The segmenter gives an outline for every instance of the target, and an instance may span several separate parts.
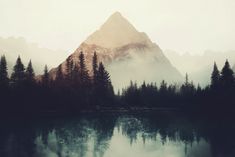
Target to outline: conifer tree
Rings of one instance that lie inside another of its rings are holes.
[[[194,94],[195,90],[195,86],[194,86],[193,82],[189,83],[188,74],[186,73],[185,79],[185,83],[182,85],[180,91],[181,89],[181,94],[185,95],[186,96]]]
[[[1,87],[3,88],[8,86],[9,81],[7,69],[7,64],[5,56],[3,56],[5,55],[1,56],[0,63],[0,89]]]
[[[35,75],[34,70],[32,64],[31,60],[30,60],[26,69],[25,76],[26,74],[26,81],[29,83],[33,83],[35,80],[34,76],[35,78]]]
[[[220,72],[217,67],[216,63],[214,63],[213,71],[211,75],[211,87],[214,88],[218,87],[219,86],[220,78]]]
[[[108,96],[112,96],[113,94],[113,88],[111,82],[109,73],[108,73],[104,67],[102,62],[100,62],[99,65],[97,73],[97,82],[98,90],[99,90],[98,92],[104,93],[104,95]]]
[[[62,70],[62,65],[61,63],[58,67],[56,74],[56,81],[59,82],[63,81],[64,77]]]
[[[230,65],[227,59],[225,63],[225,64],[221,72],[221,82],[223,87],[225,88],[229,88],[233,86],[234,84],[234,79],[233,75],[234,73],[232,69],[231,70]]]
[[[66,59],[66,77],[67,81],[71,81],[72,79],[72,73],[74,65],[72,64],[74,64],[72,60],[71,61],[70,57]]]
[[[99,85],[107,89],[110,85],[111,83],[109,74],[105,69],[102,62],[100,62],[98,72],[98,81]]]
[[[19,55],[16,62],[16,63],[13,69],[12,75],[11,76],[11,80],[13,84],[18,85],[22,84],[25,80],[25,69],[20,57]]]
[[[79,56],[80,73],[80,81],[82,86],[88,86],[90,82],[90,79],[87,68],[86,69],[85,58],[83,53],[82,50]]]
[[[79,72],[79,68],[77,64],[75,64],[72,71],[72,83],[76,85],[79,85],[80,81],[79,83],[80,79],[79,76],[80,78]]]
[[[160,85],[160,87],[159,91],[161,94],[165,94],[167,91],[167,82],[166,84],[165,80],[163,80]]]
[[[141,89],[145,89],[146,88],[146,84],[145,81],[144,81],[141,87],[143,88]]]
[[[97,61],[98,63],[97,56],[96,52],[95,51],[93,57],[92,61],[93,75],[93,81],[95,85],[97,82],[97,76],[98,69],[98,65]]]
[[[50,78],[49,80],[49,75],[47,65],[45,65],[44,72],[42,79],[42,83],[44,86],[48,86],[49,84]]]
[[[188,74],[186,72],[185,79],[185,86],[188,86],[189,85]]]

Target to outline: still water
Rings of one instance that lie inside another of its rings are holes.
[[[63,118],[47,118],[16,120],[2,120],[0,131],[0,157],[158,157],[235,157],[235,126],[233,120],[229,121],[224,121],[193,118],[187,118],[181,114],[165,113],[154,113],[142,115],[118,114],[88,114],[77,117]]]

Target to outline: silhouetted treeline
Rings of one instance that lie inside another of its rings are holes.
[[[234,110],[235,82],[234,74],[227,60],[221,71],[218,70],[216,63],[214,63],[213,71],[211,75],[211,84],[202,89],[199,85],[195,86],[193,82],[188,80],[188,75],[186,74],[185,82],[181,85],[171,84],[169,85],[163,80],[159,86],[153,83],[148,84],[144,82],[140,87],[131,81],[130,86],[123,90],[122,93],[115,96],[109,74],[101,61],[98,65],[98,59],[96,53],[94,53],[92,63],[92,71],[88,70],[83,52],[82,51],[77,59],[78,63],[73,62],[73,58],[68,57],[65,64],[61,64],[53,71],[49,72],[46,65],[42,76],[35,76],[31,59],[26,68],[19,57],[17,59],[10,77],[8,75],[7,62],[5,56],[1,56],[0,63],[0,109],[2,113],[17,112],[39,113],[44,112],[67,112],[65,113],[77,112],[81,110],[117,109],[126,108],[124,109],[137,108],[174,108],[196,110],[194,109],[205,111],[209,110],[230,111]]]
[[[35,77],[35,75],[31,59],[26,68],[19,57],[17,59],[10,77],[8,77],[8,73],[7,64],[5,56],[1,56],[0,67],[0,99],[1,103],[0,107],[2,112],[26,112],[30,113],[51,112],[55,112],[59,111],[66,112],[76,112],[81,109],[91,109],[98,108],[101,106],[106,106],[110,104],[114,104],[114,93],[109,74],[106,70],[102,62],[98,63],[97,55],[94,53],[92,65],[93,69],[89,71],[86,64],[83,52],[81,52],[78,59],[79,63],[78,64],[74,63],[71,57],[68,58],[65,65],[61,65],[56,69],[55,78],[51,77],[54,74],[50,74],[46,65],[45,67],[43,75]]]
[[[228,60],[226,60],[225,64],[221,71],[218,70],[216,63],[214,63],[214,67],[211,76],[211,84],[205,87],[206,88],[201,88],[200,85],[195,86],[193,82],[188,80],[188,75],[186,74],[185,82],[181,85],[169,85],[163,80],[159,86],[153,83],[147,84],[144,81],[141,86],[137,86],[137,84],[132,82],[132,80],[130,84],[127,88],[123,89],[122,94],[118,96],[124,103],[125,106],[134,107],[159,107],[163,108],[168,107],[174,108],[193,109],[191,110],[198,109],[202,111],[205,110],[217,110],[221,111],[224,110],[229,111],[233,111],[230,109],[235,109],[235,103],[234,99],[235,95],[235,80],[234,73],[229,64]]]

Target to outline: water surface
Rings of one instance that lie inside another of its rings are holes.
[[[205,119],[193,118],[187,118],[181,114],[167,113],[156,113],[140,115],[122,114],[103,114],[88,114],[77,117],[63,118],[46,118],[17,120],[2,120],[0,134],[0,156],[3,157],[154,157],[158,156],[165,157],[230,157],[235,156],[235,125],[230,121],[213,121]]]

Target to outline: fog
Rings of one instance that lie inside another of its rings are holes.
[[[233,67],[234,69],[235,60],[235,51],[218,51],[208,50],[201,54],[196,55],[196,54],[187,53],[181,54],[178,52],[170,50],[165,50],[164,52],[165,54],[174,66],[180,71],[183,76],[187,73],[189,74],[189,79],[193,80],[195,84],[199,83],[204,86],[209,84],[214,62],[216,62],[217,66],[218,66],[219,70],[221,70],[227,58],[229,62],[232,69]]]
[[[138,83],[139,85],[143,83],[143,81],[150,82],[156,82],[157,84],[164,79],[171,83],[178,83],[184,81],[184,78],[175,78],[170,70],[165,68],[169,67],[164,67],[156,61],[156,52],[148,52],[139,53],[129,52],[130,55],[125,59],[117,60],[111,64],[107,66],[107,69],[110,73],[112,81],[114,85],[116,91],[130,84],[130,80]],[[235,62],[235,51],[218,51],[208,50],[201,54],[182,53],[171,50],[165,50],[164,55],[168,58],[171,63],[180,73],[183,77],[187,72],[189,75],[189,79],[193,81],[196,85],[199,83],[203,86],[207,85],[210,81],[210,76],[213,67],[213,63],[216,62],[220,70],[223,66],[226,59],[228,59],[230,63],[231,67],[233,67]],[[72,52],[60,50],[53,50],[45,48],[40,47],[37,43],[30,42],[23,38],[16,38],[12,37],[8,38],[0,38],[0,55],[5,54],[7,58],[9,71],[11,71],[19,54],[23,62],[26,66],[31,58],[36,74],[42,74],[45,64],[47,64],[49,68],[56,67],[66,59]]]
[[[235,30],[235,0],[179,0],[175,1],[169,0],[130,0],[126,1],[120,0],[43,0],[0,0],[0,15],[1,23],[0,36],[5,37],[14,36],[19,37],[23,37],[30,41],[38,43],[42,47],[53,49],[63,49],[67,51],[72,51],[78,47],[91,33],[98,29],[101,24],[114,12],[118,11],[132,23],[138,30],[147,33],[153,41],[160,45],[161,49],[171,49],[180,52],[202,53],[205,49],[213,49],[221,51],[235,49]]]
[[[139,85],[141,85],[144,81],[147,83],[157,83],[158,86],[162,80],[164,80],[168,82],[168,83],[177,84],[183,81],[183,77],[178,72],[168,61],[160,52],[152,51],[144,51],[140,52],[132,50],[126,53],[130,54],[124,58],[126,59],[120,59],[114,62],[107,66],[107,69],[110,73],[112,82],[114,86],[115,90],[121,89],[125,87],[130,84],[130,80],[137,83]]]
[[[191,79],[196,83],[200,83],[205,85],[209,82],[212,63],[217,60],[220,69],[226,57],[234,64],[232,52],[228,55],[222,51],[235,50],[235,20],[235,0],[180,0],[176,1],[166,0],[150,0],[146,1],[142,0],[137,1],[133,0],[125,1],[113,0],[112,2],[108,0],[89,0],[85,1],[79,0],[63,0],[59,1],[53,0],[23,0],[19,1],[13,0],[0,0],[0,17],[1,21],[0,38],[0,54],[5,54],[8,60],[10,71],[18,55],[20,55],[26,65],[30,58],[34,64],[36,73],[41,73],[45,64],[50,67],[55,67],[62,62],[70,54],[93,32],[98,29],[109,16],[118,10],[125,17],[140,31],[145,33],[164,50],[171,49],[178,53],[171,53],[165,52],[173,65],[184,75],[187,71]],[[114,86],[121,88],[126,86],[130,80],[137,81],[139,84],[146,80],[146,82],[158,82],[163,79],[165,79],[172,83],[178,83],[181,79],[175,78],[171,70],[156,63],[151,56],[131,56],[132,59],[125,60],[120,62],[116,61],[107,67],[111,75]],[[204,51],[209,49],[216,50],[207,55],[202,55]],[[178,55],[189,51],[192,55]]]
[[[0,36],[0,55],[5,55],[8,63],[8,68],[11,73],[12,68],[15,63],[18,56],[20,56],[25,66],[27,65],[30,59],[31,59],[36,73],[39,74],[43,73],[44,66],[47,64],[48,68],[50,68],[58,66],[59,64],[65,60],[65,59],[69,54],[69,53],[62,50],[53,50],[45,48],[40,47],[37,43],[33,43],[28,41],[24,38],[21,37],[17,38],[13,37],[5,38],[1,38]]]

